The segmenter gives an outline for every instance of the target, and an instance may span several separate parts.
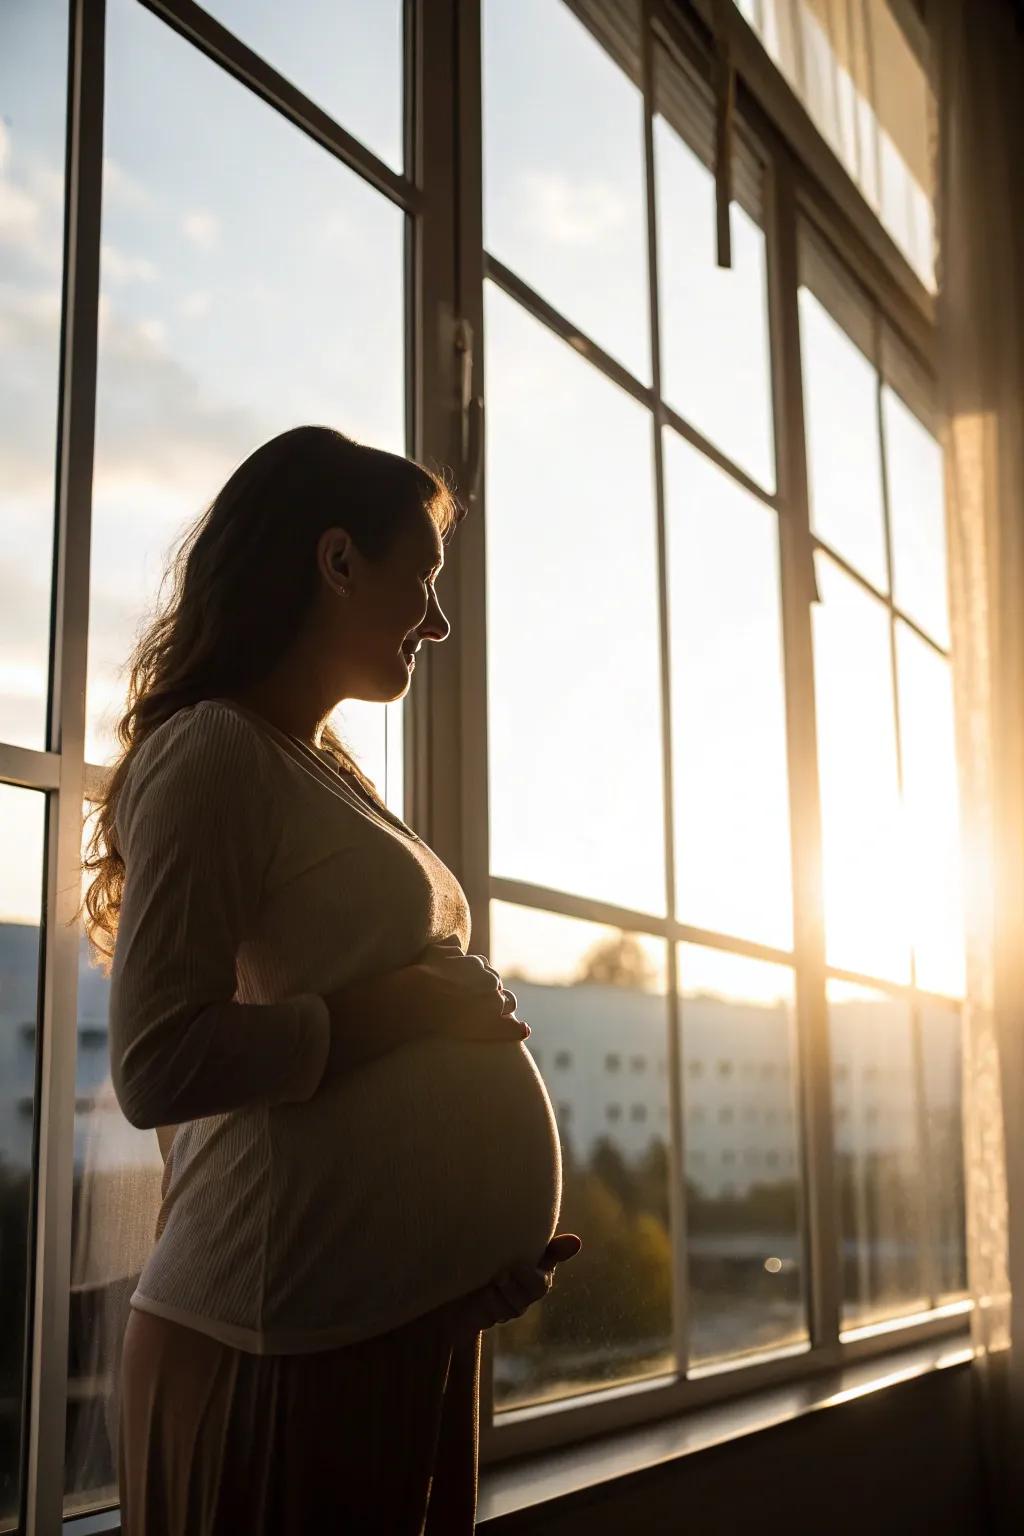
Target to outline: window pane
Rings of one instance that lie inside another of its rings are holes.
[[[401,452],[404,446],[404,215],[138,5],[116,0],[109,8],[105,139],[106,153],[89,656],[87,755],[103,762],[112,752],[112,729],[124,697],[123,665],[141,621],[153,606],[169,547],[201,511],[243,456],[278,431],[305,421],[328,422],[364,441]],[[217,155],[209,154],[208,123],[217,120]],[[253,166],[260,167],[260,198],[250,195]]]
[[[5,852],[0,864],[0,1154],[0,1352],[0,1528],[17,1525],[20,1513],[21,1491],[24,1367],[28,1300],[27,1289],[35,1097],[40,931],[43,892],[45,795],[0,784],[0,840]]]
[[[963,1081],[962,1064],[961,1018],[958,1011],[927,1004],[921,1011],[922,1050],[927,1134],[927,1160],[933,1241],[935,1245],[935,1301],[939,1301],[967,1290],[964,1158],[962,1108]]]
[[[79,959],[71,1287],[70,1291],[65,1516],[118,1502],[116,1436],[121,1341],[129,1312],[129,1301],[153,1244],[160,1201],[162,1164],[156,1132],[136,1130],[122,1115],[111,1082],[107,1031],[109,982],[94,963],[83,935]]]
[[[278,0],[207,0],[206,9],[389,165],[400,171],[403,161],[403,0],[304,0],[301,6],[282,6]]]
[[[789,827],[785,712],[776,514],[669,429],[664,436],[671,648],[677,904],[681,921],[787,948],[792,942]]]
[[[651,419],[649,414],[491,284],[486,290],[488,650],[491,861],[492,873],[660,914],[665,908],[658,588],[651,458]]]
[[[950,642],[942,450],[935,438],[887,384],[882,390],[882,397],[892,543],[894,599],[899,607],[945,648]]]
[[[731,207],[732,269],[717,266],[715,183],[711,170],[661,115],[654,122],[655,132],[660,325],[662,336],[662,387],[667,403],[752,477],[771,491],[776,486],[764,234],[738,201]]]
[[[690,945],[679,946],[679,968],[683,1042],[690,1350],[691,1365],[798,1344],[806,1340],[805,1274],[800,1211],[802,1206],[792,972],[787,968]]]
[[[821,789],[825,910],[828,960],[836,967],[900,981],[909,980],[909,964],[903,823],[899,796],[888,611],[824,555],[818,554],[816,566],[821,602],[813,608],[819,770]]]
[[[359,700],[348,700],[333,714],[332,723],[362,771],[375,785],[389,807],[401,817],[404,813],[403,732],[403,711],[401,703],[384,707]]]
[[[67,84],[67,4],[57,0],[10,0],[0,10],[0,330],[4,361],[0,374],[0,739],[34,749],[45,748],[49,645],[64,204],[65,99]]]
[[[548,1300],[496,1334],[495,1403],[498,1410],[567,1396],[672,1370],[669,1205],[670,1149],[665,946],[657,940],[543,912],[493,902],[491,910],[491,960],[518,997],[520,1014],[534,1028],[529,1045],[556,1111],[563,1150],[563,1201],[559,1229],[581,1233],[584,1249],[561,1273]]]
[[[918,1111],[910,1005],[876,992],[832,980],[827,983],[833,1079],[833,1110],[840,1210],[843,1299],[842,1324],[849,1328],[924,1309],[928,1304],[923,1226],[923,1173],[918,1134]]]
[[[642,95],[639,90],[562,0],[486,0],[483,16],[484,206],[485,247],[643,382],[650,381],[650,365]],[[638,25],[631,5],[626,8],[625,31],[635,37]]]
[[[815,532],[880,590],[888,588],[881,463],[877,410],[877,375],[872,364],[807,288],[799,289],[803,386],[812,523]]]
[[[896,633],[904,798],[907,825],[909,873],[912,896],[911,916],[917,982],[922,988],[962,997],[965,986],[965,921],[963,908],[958,776],[955,737],[951,665],[906,625],[897,620]]]

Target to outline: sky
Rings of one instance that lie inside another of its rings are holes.
[[[368,443],[404,448],[404,215],[131,0],[109,0],[87,756],[108,760],[126,654],[156,595],[169,548],[251,447],[299,420],[328,421]],[[486,297],[489,708],[492,872],[661,916],[666,911],[664,800],[652,421],[646,410],[490,283]],[[668,429],[664,444],[678,915],[692,924],[785,949],[791,944],[788,804],[776,515]],[[559,0],[487,0],[483,41],[486,246],[641,381],[651,381],[642,103],[638,92]],[[956,859],[948,672],[909,630],[898,638],[909,814],[900,810],[885,612],[824,557],[825,606],[815,611],[830,959],[901,980],[915,939],[922,981],[956,990]],[[14,45],[0,50],[0,335],[12,364],[0,382],[0,738],[41,747],[46,661],[59,287],[64,29],[62,0],[13,0],[3,18]],[[668,402],[769,492],[775,484],[763,234],[745,211],[733,208],[734,270],[715,267],[713,179],[697,156],[660,117],[654,134],[664,385]],[[809,291],[802,298],[814,527],[882,589],[887,585],[874,369]],[[307,29],[268,0],[209,5],[396,169],[401,161],[400,5],[316,0]],[[946,640],[940,464],[934,440],[889,387],[882,394],[894,512],[896,592],[916,620]],[[36,823],[25,792],[0,802],[10,860],[0,894],[0,918],[30,919],[38,907]],[[565,972],[583,940],[535,926],[517,958],[546,974]],[[353,747],[379,783],[385,763],[384,713],[368,706],[348,712]],[[400,711],[390,712],[388,798],[400,797]]]

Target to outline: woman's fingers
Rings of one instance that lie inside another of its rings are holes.
[[[503,1016],[507,1017],[516,1012],[518,1004],[517,996],[507,989],[503,988],[501,992],[502,1004],[502,1012]]]

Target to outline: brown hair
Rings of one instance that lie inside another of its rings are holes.
[[[364,558],[382,559],[410,514],[426,509],[447,539],[462,513],[444,480],[412,460],[358,444],[328,426],[303,426],[288,430],[259,447],[235,470],[207,510],[184,536],[169,569],[169,595],[130,656],[127,705],[116,732],[121,751],[103,795],[93,806],[94,822],[82,864],[92,877],[84,901],[84,923],[95,950],[107,961],[112,957],[125,874],[115,827],[118,799],[133,757],[147,737],[181,708],[250,685],[268,673],[298,634],[316,589],[315,547],[324,529],[343,526]],[[323,743],[354,769],[337,735],[325,728]]]

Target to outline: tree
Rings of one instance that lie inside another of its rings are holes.
[[[577,977],[577,983],[619,987],[642,991],[651,990],[657,980],[655,969],[636,935],[622,932],[597,944],[583,959]]]

